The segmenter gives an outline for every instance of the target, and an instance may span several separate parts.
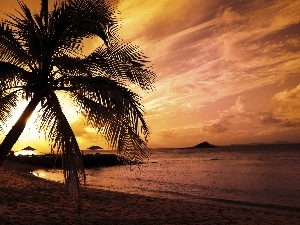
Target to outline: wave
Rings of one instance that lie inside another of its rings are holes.
[[[239,201],[226,199],[214,198],[200,198],[204,200],[214,201],[231,204],[242,205],[246,206],[259,207],[273,209],[278,209],[282,210],[293,211],[300,212],[300,208],[298,207],[294,207],[281,205],[271,204],[255,203],[251,202]]]

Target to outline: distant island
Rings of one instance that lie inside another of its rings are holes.
[[[231,144],[231,146],[236,146],[251,145],[281,145],[296,144],[300,144],[300,143],[295,142],[281,141],[275,141],[270,143],[260,142],[249,143],[243,144]]]
[[[205,142],[203,142],[199,144],[198,144],[192,148],[215,148],[216,146],[207,142],[206,140]]]

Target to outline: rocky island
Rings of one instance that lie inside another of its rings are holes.
[[[215,148],[216,146],[212,144],[210,144],[206,141],[204,142],[203,142],[199,144],[198,144],[192,148]]]

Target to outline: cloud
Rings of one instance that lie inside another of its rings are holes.
[[[220,14],[221,22],[219,23],[228,24],[226,25],[231,25],[235,23],[240,22],[245,18],[238,13],[239,12],[234,11],[232,7],[229,7],[225,9],[223,13]]]
[[[285,90],[276,94],[272,99],[274,102],[278,104],[278,106],[275,112],[278,116],[285,118],[294,119],[300,119],[300,84],[294,88]]]
[[[220,111],[219,115],[219,119],[216,121],[212,121],[214,122],[209,125],[203,126],[202,130],[203,130],[204,133],[223,133],[227,131],[230,131],[234,126],[234,129],[237,125],[241,127],[243,123],[248,123],[249,120],[252,120],[253,116],[251,112],[250,114],[246,109],[246,103],[247,99],[246,96],[238,96],[237,100],[236,100],[234,105],[229,108],[228,110],[224,110]]]
[[[246,96],[238,96],[238,98],[235,103],[229,110],[225,110],[220,112],[221,118],[233,118],[239,116],[244,116],[246,113],[246,103],[247,99]]]
[[[222,133],[228,130],[229,129],[220,123],[222,122],[219,122],[215,123],[209,126],[205,126],[202,128],[203,132],[208,133]]]
[[[136,40],[137,37],[149,41],[156,41],[167,36],[180,32],[202,22],[209,20],[214,15],[214,10],[219,3],[219,0],[213,1],[199,0],[190,2],[190,1],[173,0],[171,5],[169,0],[151,1],[153,0],[133,1],[128,1],[120,1],[118,8],[122,13],[120,16],[123,21],[123,35],[126,40]]]
[[[258,114],[258,117],[259,119],[262,124],[270,124],[277,123],[281,122],[281,120],[275,117],[272,112],[266,112],[264,113]]]
[[[191,94],[195,91],[197,84],[193,83],[193,81],[187,80],[182,80],[176,79],[178,80],[173,79],[172,78],[168,88],[169,92],[171,92],[175,94],[182,95],[187,95]]]
[[[220,48],[220,50],[224,59],[227,61],[244,61],[250,59],[250,55],[251,56],[247,51],[242,45],[243,44],[238,41],[236,41],[232,38],[226,38],[223,43],[223,44]]]
[[[292,128],[300,128],[300,119],[292,120],[286,119],[282,124],[283,127]]]
[[[281,92],[276,94],[273,99],[278,101],[282,103],[282,104],[289,105],[295,105],[295,102],[298,109],[300,105],[300,84],[294,88],[289,90],[285,90]]]
[[[170,5],[168,0],[156,1],[148,0],[144,1],[120,1],[119,8],[125,20],[123,24],[123,37],[138,44],[150,58],[158,78],[155,84],[156,90],[148,95],[144,95],[143,103],[147,112],[146,116],[153,138],[151,143],[169,145],[163,142],[163,138],[173,145],[172,138],[179,144],[198,136],[208,137],[213,136],[223,140],[239,138],[244,141],[259,135],[271,135],[281,130],[295,129],[287,126],[292,126],[292,117],[283,114],[278,109],[287,107],[285,101],[270,100],[271,93],[275,92],[267,85],[284,82],[278,89],[288,86],[291,76],[296,80],[300,70],[299,33],[296,29],[299,22],[299,15],[300,1],[248,1],[186,1],[174,0]],[[255,96],[261,96],[261,103],[251,95],[256,89]],[[236,96],[235,102],[225,102]],[[210,105],[209,111],[206,105]]]
[[[173,131],[175,130],[162,130],[159,132],[159,136],[163,139],[173,139],[173,140],[178,138],[176,132]]]

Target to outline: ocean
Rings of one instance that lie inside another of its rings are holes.
[[[300,210],[300,144],[282,144],[278,145],[246,145],[226,146],[208,149],[152,149],[150,157],[145,163],[139,166],[118,166],[102,168],[86,169],[87,179],[87,188],[101,189],[134,194],[199,202],[205,200],[218,201],[239,204],[279,208],[288,208]],[[63,178],[61,170],[37,170],[32,173],[43,178],[62,182]]]

